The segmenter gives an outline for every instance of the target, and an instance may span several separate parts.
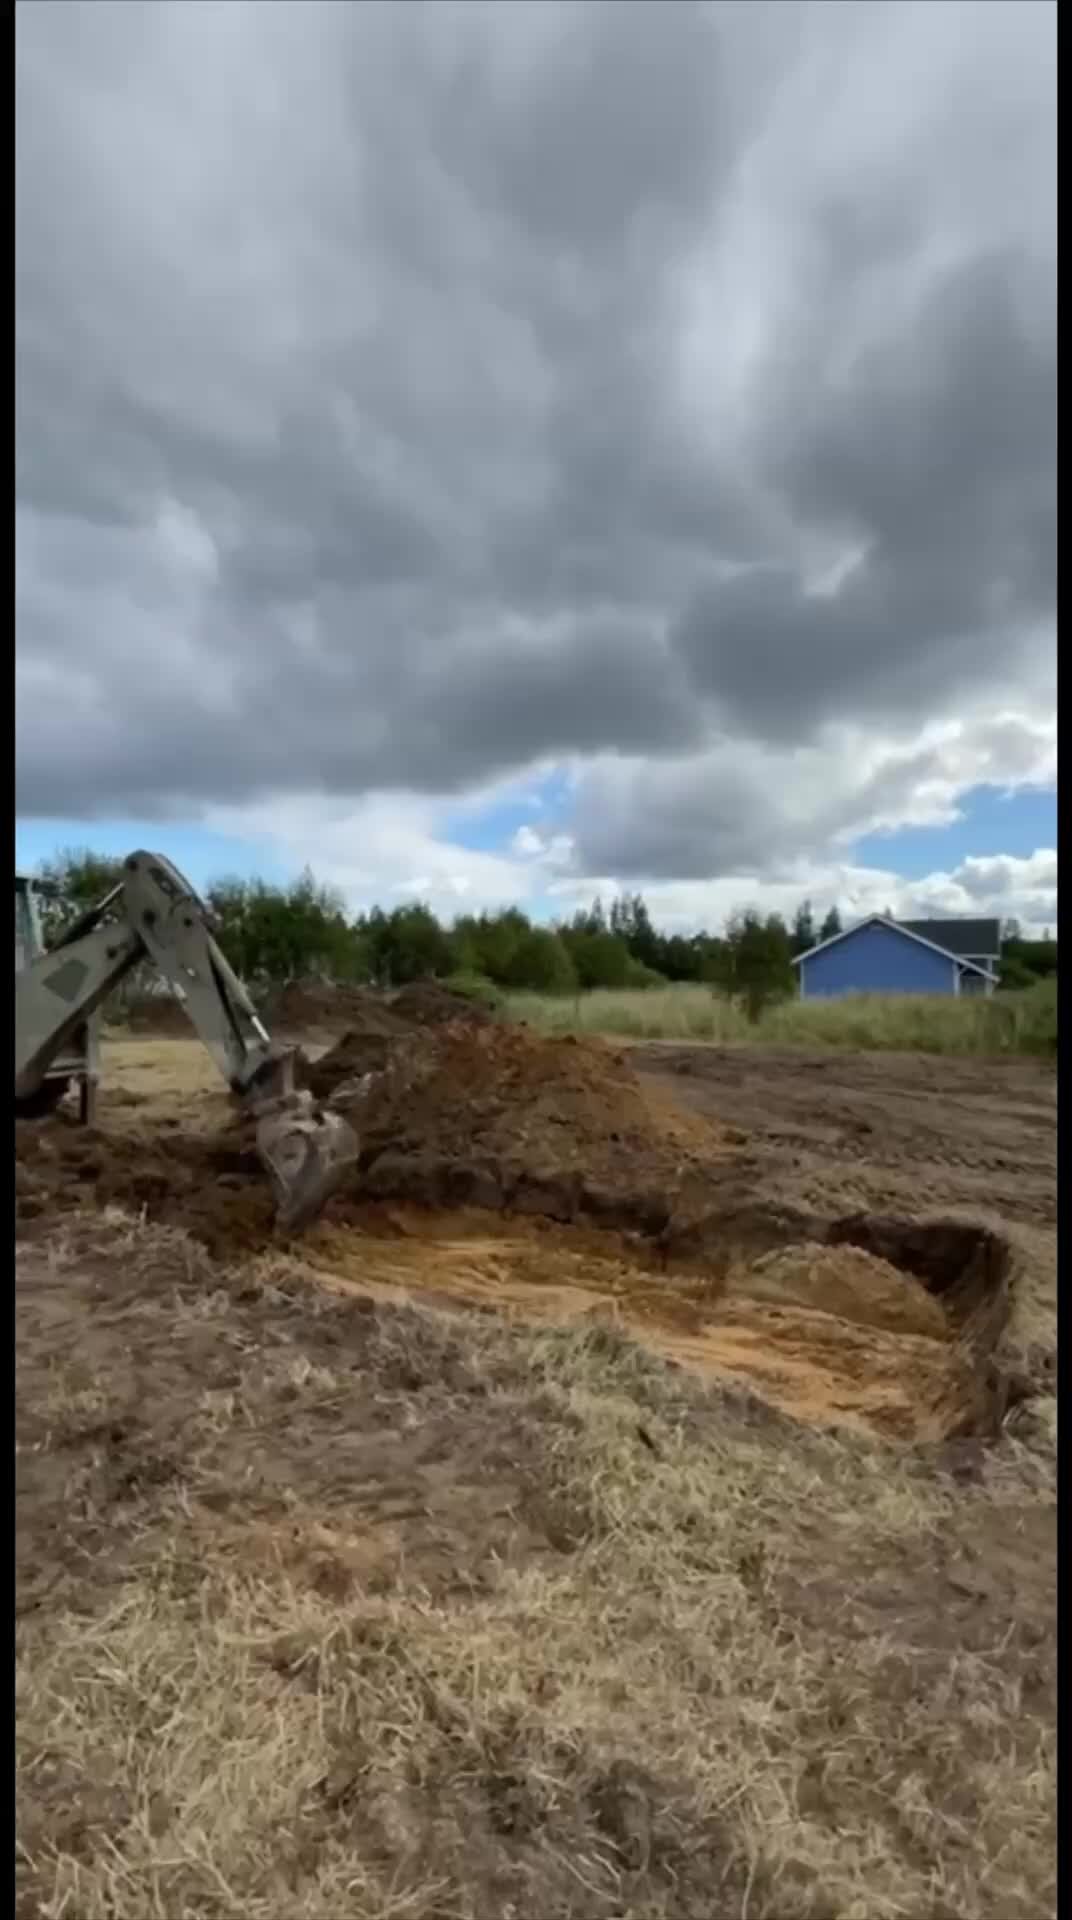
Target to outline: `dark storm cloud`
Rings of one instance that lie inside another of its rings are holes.
[[[695,756],[707,738],[804,741],[834,718],[913,715],[1005,671],[1010,645],[1049,617],[1053,600],[1053,296],[1047,201],[1049,8],[984,8],[939,132],[919,153],[901,140],[857,179],[851,162],[888,96],[948,52],[949,27],[897,8],[658,5],[509,6],[133,5],[23,7],[17,33],[18,806],[22,813],[165,813],[304,790],[353,795],[385,784],[448,792],[549,755]],[[730,857],[684,775],[656,821],[642,790],[585,843],[616,867],[643,838],[655,871],[710,872]],[[747,371],[731,376],[740,290],[778,314]],[[864,554],[835,597],[808,595],[805,556],[814,547]],[[826,146],[821,90],[869,92],[834,154]],[[693,361],[682,357],[690,288],[717,286]],[[902,315],[883,321],[884,288],[916,278]],[[1041,50],[1006,60],[1015,15]],[[784,294],[784,252],[800,253]]]
[[[802,730],[850,714],[927,718],[935,702],[999,670],[1010,645],[1010,615],[1030,625],[1052,612],[1056,587],[1056,326],[1045,310],[1046,290],[1033,287],[1032,261],[1002,253],[957,269],[937,290],[907,334],[862,358],[843,385],[819,379],[805,405],[781,417],[773,434],[775,468],[802,521],[839,527],[862,556],[835,595],[807,593],[798,572],[761,568],[701,593],[676,628],[675,644],[694,678],[740,726],[761,737],[799,738]],[[1017,293],[1035,293],[1027,319],[1017,309]]]

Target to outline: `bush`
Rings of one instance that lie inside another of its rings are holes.
[[[443,983],[445,987],[491,1012],[498,1012],[505,1006],[505,998],[499,988],[485,976],[472,970],[462,970],[447,976]]]
[[[550,929],[532,927],[523,935],[515,948],[507,970],[507,984],[514,989],[525,989],[551,995],[576,993],[578,981],[571,958],[558,934]]]
[[[608,931],[564,929],[561,936],[570,956],[581,989],[621,989],[627,987],[629,970],[635,964],[623,940]]]
[[[666,977],[653,968],[630,957],[626,972],[624,984],[627,989],[646,991],[666,987],[668,983]]]

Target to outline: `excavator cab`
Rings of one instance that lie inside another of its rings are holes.
[[[100,1072],[100,1017],[95,1012],[71,1036],[55,1059],[51,1060],[39,1088],[20,1102],[18,1110],[24,1114],[40,1114],[53,1110],[73,1083],[78,1089],[80,1118],[83,1124],[92,1124],[95,1118]],[[45,944],[39,902],[47,884],[29,875],[15,873],[15,975],[30,967],[45,950]]]

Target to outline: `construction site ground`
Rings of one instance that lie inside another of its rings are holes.
[[[87,1134],[64,1115],[16,1126],[17,1542],[20,1917],[299,1916],[431,1920],[763,1920],[1046,1915],[1055,1911],[1055,1077],[1039,1063],[551,1041],[415,1003],[392,1020],[360,1007],[342,1039],[318,1007],[277,1008],[314,1057],[312,1082],[350,1113],[366,1151],[358,1175],[300,1242],[274,1234],[267,1185],[206,1054],[178,1032],[108,1040],[98,1128]]]

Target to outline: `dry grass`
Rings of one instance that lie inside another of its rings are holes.
[[[771,1008],[758,1025],[750,1024],[738,1006],[705,986],[684,985],[648,990],[597,990],[575,998],[517,994],[510,997],[510,1010],[544,1032],[606,1033],[622,1037],[735,1044],[932,1052],[942,1054],[985,1054],[1056,1050],[1056,995],[1047,982],[1042,990],[980,998],[970,997],[855,995],[825,1002],[790,1000]]]
[[[802,1429],[743,1395],[705,1390],[610,1332],[511,1328],[495,1317],[339,1301],[309,1289],[283,1258],[257,1275],[215,1270],[189,1241],[112,1219],[20,1260],[18,1755],[20,1914],[54,1920],[304,1916],[308,1920],[712,1920],[900,1920],[900,1916],[1030,1918],[1054,1911],[1053,1451],[1038,1420],[989,1454],[936,1460]]]

